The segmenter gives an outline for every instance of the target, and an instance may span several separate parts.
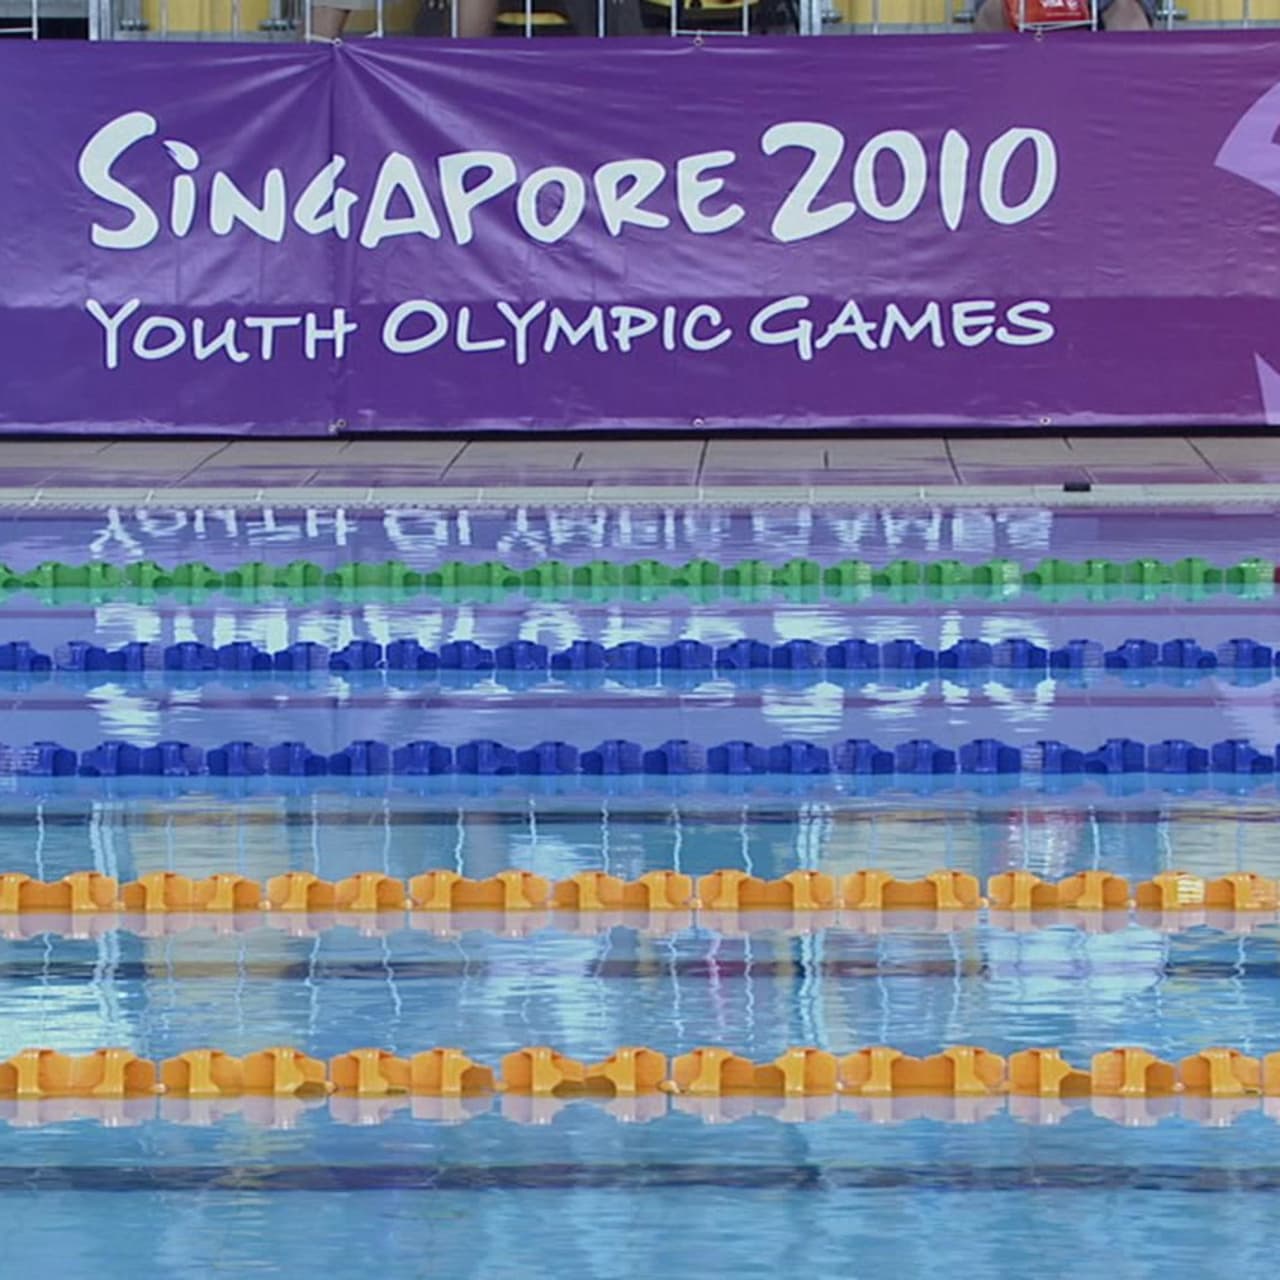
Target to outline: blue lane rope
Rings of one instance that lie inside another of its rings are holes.
[[[56,673],[112,676],[159,672],[185,675],[385,672],[564,675],[598,672],[613,675],[656,673],[816,672],[855,676],[859,673],[990,673],[1012,677],[1095,672],[1173,672],[1180,678],[1219,671],[1270,675],[1280,661],[1280,653],[1271,646],[1242,636],[1209,648],[1188,637],[1161,641],[1133,637],[1110,649],[1094,639],[1075,639],[1049,650],[1028,639],[1015,637],[992,643],[969,637],[938,651],[906,638],[877,643],[854,637],[831,645],[798,638],[775,645],[743,638],[717,648],[690,638],[660,646],[632,641],[606,647],[594,641],[578,640],[558,652],[532,641],[518,640],[492,647],[461,639],[430,650],[414,639],[396,639],[385,645],[358,639],[335,651],[315,642],[298,642],[274,652],[243,640],[218,647],[192,641],[163,646],[134,641],[113,649],[74,640],[50,654],[21,639],[0,644],[0,673],[34,676]]]
[[[485,738],[450,746],[430,739],[395,745],[374,739],[357,741],[330,755],[297,740],[268,744],[237,740],[206,750],[181,741],[162,741],[150,746],[112,740],[80,752],[49,740],[22,747],[0,746],[0,774],[35,777],[148,778],[355,777],[456,775],[474,777],[768,776],[937,778],[961,775],[978,778],[1038,775],[1057,777],[1148,775],[1199,775],[1274,776],[1280,748],[1259,749],[1244,739],[1226,739],[1205,746],[1177,738],[1149,744],[1127,738],[1112,738],[1092,750],[1044,739],[1021,747],[993,738],[976,739],[951,748],[924,737],[887,747],[856,737],[827,747],[804,740],[767,745],[737,739],[709,745],[674,738],[652,748],[624,739],[611,739],[586,749],[554,739],[522,748]]]

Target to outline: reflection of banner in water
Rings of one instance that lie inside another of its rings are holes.
[[[329,568],[356,557],[369,561],[399,560],[416,569],[437,568],[442,557],[499,556],[521,570],[553,558],[577,564],[607,555],[638,559],[647,556],[688,560],[701,556],[780,559],[792,557],[1009,556],[1045,555],[1064,523],[1063,513],[1044,508],[935,508],[772,506],[751,510],[709,505],[617,505],[591,506],[433,504],[429,506],[277,508],[271,505],[121,506],[83,512],[22,510],[11,513],[6,525],[5,566],[22,573],[48,559],[53,546],[63,562],[156,560],[168,565],[196,559],[220,570],[248,561],[258,548],[286,551]],[[1124,522],[1113,539],[1100,539],[1091,513],[1075,540],[1092,552],[1105,541],[1134,553],[1143,548],[1135,539],[1145,532],[1161,550],[1159,526],[1142,514],[1108,513],[1108,521]],[[1265,535],[1239,540],[1251,553]]]

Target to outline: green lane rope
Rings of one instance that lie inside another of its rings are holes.
[[[874,594],[935,596],[957,593],[995,599],[1027,592],[1068,597],[1118,591],[1123,594],[1196,596],[1220,593],[1261,597],[1271,595],[1276,579],[1276,563],[1256,557],[1220,567],[1196,556],[1169,562],[1156,559],[1068,561],[1048,558],[1029,568],[1003,558],[970,565],[953,559],[927,561],[902,559],[877,567],[864,560],[847,559],[825,565],[815,560],[796,558],[777,564],[755,559],[726,564],[702,558],[672,566],[650,558],[633,561],[598,560],[575,565],[552,559],[522,570],[496,561],[470,562],[448,561],[432,569],[415,569],[401,561],[356,561],[328,569],[312,561],[297,560],[281,565],[256,561],[219,571],[197,561],[166,567],[149,560],[129,564],[45,562],[23,572],[0,566],[0,596],[22,592],[63,599],[68,592],[90,600],[166,593],[194,599],[210,593],[289,595],[304,599],[370,591],[398,596],[478,594],[481,599],[521,594],[532,597],[603,598],[684,593],[711,600],[723,596],[858,599]]]

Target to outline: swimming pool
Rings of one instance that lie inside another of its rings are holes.
[[[1105,665],[1129,638],[1190,639],[1214,656],[1240,636],[1271,643],[1272,582],[1203,591],[1169,583],[1038,588],[626,589],[602,580],[580,590],[12,588],[0,593],[1,642],[27,641],[49,669],[0,671],[4,744],[55,743],[78,762],[78,775],[39,770],[11,751],[0,784],[0,869],[48,882],[88,869],[123,883],[151,874],[344,877],[372,870],[405,882],[433,868],[479,879],[520,868],[553,881],[602,870],[631,883],[649,871],[852,874],[871,866],[908,879],[945,867],[980,880],[1019,868],[1049,879],[1103,869],[1136,884],[1175,868],[1211,879],[1241,870],[1277,878],[1275,772],[1045,768],[1045,739],[1090,751],[1106,740],[1278,743],[1273,666]],[[534,1098],[501,1097],[0,1098],[0,1187],[17,1267],[106,1274],[277,1274],[314,1264],[408,1275],[625,1275],[660,1269],[761,1276],[802,1266],[817,1274],[1083,1272],[1104,1263],[1119,1275],[1262,1265],[1276,1184],[1276,1098],[736,1097]],[[455,1044],[484,1064],[539,1043],[589,1062],[633,1044],[674,1056],[718,1044],[762,1062],[799,1043],[841,1054],[879,1043],[920,1056],[965,1043],[1002,1053],[1056,1045],[1075,1063],[1113,1046],[1139,1043],[1169,1062],[1219,1043],[1258,1057],[1273,1051],[1280,976],[1276,912],[869,911],[842,907],[824,912],[467,913],[21,914],[0,919],[0,1060],[36,1044],[73,1055],[116,1044],[154,1061],[209,1045],[235,1055],[290,1044],[321,1060],[370,1044],[401,1054]],[[1202,514],[1083,510],[848,511],[818,506],[801,511],[615,508],[5,511],[3,562],[20,574],[47,560],[210,565],[399,561],[422,572],[451,559],[516,566],[642,560],[978,561],[1202,556],[1217,565],[1268,555],[1269,512],[1240,508]],[[651,751],[670,741],[806,745],[827,753],[825,770],[697,765],[685,774],[609,765],[352,771],[351,742],[463,744],[632,743]],[[609,652],[633,642],[836,646],[912,639],[936,656],[926,668],[744,665],[647,666],[639,659],[556,670],[550,657],[585,639]],[[886,747],[996,740],[1023,753],[1012,772],[840,766],[849,739]],[[409,638],[438,656],[449,643],[544,645],[544,665],[387,668],[386,645]],[[937,668],[937,654],[968,638],[996,646],[1015,638],[1051,653],[1080,638],[1096,644],[1079,666]],[[268,656],[308,642],[303,671],[166,666],[166,647],[247,645]],[[305,744],[324,772],[269,766],[210,777],[212,753],[236,741]],[[136,775],[99,744],[183,742],[199,765]],[[67,656],[76,641],[143,655],[129,667],[87,670]],[[384,665],[352,672],[329,658],[358,640],[380,645]]]

